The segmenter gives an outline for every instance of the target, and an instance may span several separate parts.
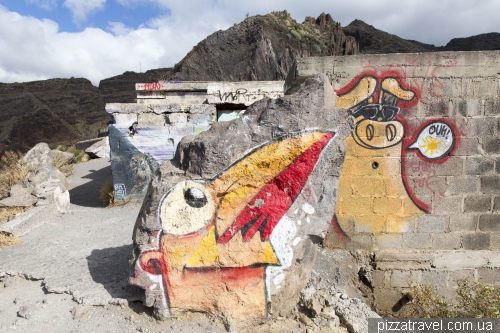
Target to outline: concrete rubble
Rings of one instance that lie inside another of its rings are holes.
[[[13,186],[9,192],[10,196],[0,201],[0,206],[22,206],[24,207],[33,205],[40,206],[45,206],[55,201],[62,210],[69,204],[69,193],[66,187],[66,176],[58,169],[54,165],[54,156],[61,158],[67,163],[71,163],[73,159],[69,157],[67,153],[54,153],[46,143],[39,143],[25,154],[23,159],[30,171],[28,178],[19,184]]]

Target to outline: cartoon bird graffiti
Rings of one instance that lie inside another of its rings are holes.
[[[161,229],[157,248],[142,253],[137,263],[140,268],[152,275],[161,276],[166,303],[172,313],[186,310],[203,311],[215,313],[221,312],[236,318],[260,316],[266,313],[266,265],[281,265],[269,238],[277,225],[300,193],[320,157],[322,151],[334,136],[333,132],[304,132],[285,137],[277,141],[260,146],[210,180],[204,181],[185,180],[172,187],[161,199],[157,214]]]

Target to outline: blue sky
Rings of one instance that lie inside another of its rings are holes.
[[[179,61],[200,41],[217,30],[224,30],[242,21],[247,13],[252,16],[286,9],[300,23],[307,16],[317,17],[323,12],[328,13],[344,27],[357,17],[377,28],[402,37],[436,45],[444,45],[453,37],[466,37],[483,33],[500,31],[500,21],[497,17],[500,10],[500,0],[393,0],[258,0],[242,2],[229,0],[0,0],[0,82],[20,82],[60,77],[87,77],[97,86],[101,79],[117,75],[129,70],[135,71],[172,66]]]

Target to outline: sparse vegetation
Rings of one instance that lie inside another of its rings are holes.
[[[74,170],[74,164],[67,164],[64,158],[58,155],[55,155],[54,158],[54,166],[58,169],[65,174],[66,178],[67,177],[73,174]]]
[[[0,159],[0,198],[8,197],[8,192],[11,187],[19,183],[23,180],[27,178],[31,170],[27,164],[22,160],[23,154],[18,151],[5,151]]]
[[[72,151],[72,152],[76,158],[77,159],[77,163],[78,163],[82,162],[85,155],[85,153],[84,151],[79,149],[76,149]]]
[[[21,239],[12,235],[4,233],[0,233],[0,248],[5,248],[21,244],[24,242]]]
[[[297,31],[293,30],[290,31],[290,32],[293,36],[299,40],[301,40],[301,36]]]
[[[115,200],[113,182],[111,178],[104,183],[100,189],[100,195],[99,195],[101,200],[106,207],[111,207],[115,206]]]
[[[68,148],[66,145],[59,145],[56,149],[60,151],[65,152],[69,149]]]
[[[500,289],[478,282],[472,281],[468,278],[457,280],[457,297],[454,301],[448,300],[438,295],[437,289],[434,285],[419,286],[412,289],[411,293],[413,297],[412,301],[404,306],[401,312],[401,317],[426,318],[500,318]]]

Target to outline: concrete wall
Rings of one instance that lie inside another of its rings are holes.
[[[453,296],[457,278],[469,276],[479,281],[500,286],[500,111],[500,51],[485,52],[459,52],[349,56],[299,59],[297,63],[297,77],[321,73],[327,74],[337,94],[337,107],[352,109],[356,118],[356,127],[346,141],[348,149],[339,184],[337,205],[332,230],[327,240],[330,247],[367,250],[376,252],[373,258],[372,287],[378,309],[390,311],[412,284],[434,283],[445,296]]]
[[[208,129],[217,118],[216,105],[224,104],[229,105],[250,105],[256,101],[266,97],[276,98],[283,95],[283,81],[255,82],[201,82],[165,81],[153,83],[136,83],[137,104],[110,103],[106,104],[106,111],[111,115],[111,123],[109,129],[111,156],[111,164],[116,197],[125,198],[131,197],[142,198],[153,174],[162,162],[173,158],[177,145],[184,136],[191,135],[196,135]]]

